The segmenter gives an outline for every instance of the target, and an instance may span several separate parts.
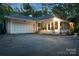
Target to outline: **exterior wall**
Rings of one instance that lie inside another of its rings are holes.
[[[60,25],[61,19],[60,19],[56,17],[53,18],[51,18],[43,21],[41,21],[47,24],[47,29],[46,30],[42,30],[40,31],[41,33],[54,34],[60,34]],[[50,29],[52,25],[51,24],[51,23],[53,23],[53,27],[54,29],[53,30],[49,30],[48,27],[48,23],[49,25],[50,23]],[[58,22],[58,27],[59,28],[55,29],[56,24],[55,26],[55,22]]]
[[[70,31],[69,28],[63,29],[61,29],[60,23],[63,22],[69,23],[69,22],[56,17],[53,18],[54,28],[55,26],[55,21],[58,21],[58,29],[54,29],[55,33],[60,34],[60,33],[65,34],[69,32]]]
[[[60,32],[60,21],[61,19],[55,17],[51,20],[53,20],[54,28],[54,32],[57,34],[61,33]],[[58,23],[58,29],[55,29],[55,24],[56,20]]]
[[[43,30],[41,29],[40,33],[51,34],[60,34],[62,31],[62,33],[66,33],[70,30],[68,28],[66,29],[61,30],[61,26],[60,25],[61,21],[64,22],[65,22],[65,21],[59,18],[56,17],[48,19],[47,20],[45,19],[39,22],[42,23],[46,23],[47,25],[47,29]],[[50,24],[50,25],[50,29],[52,25],[51,24],[52,22],[53,24],[53,30],[49,30],[48,28],[48,24]],[[56,30],[55,26],[56,26],[55,22],[59,22],[57,23],[58,27]]]
[[[7,32],[10,33],[14,34],[15,33],[34,33],[36,30],[36,23],[31,21],[15,21],[11,20],[7,22]]]
[[[37,31],[38,31],[38,25],[37,25],[39,22],[33,21],[24,21],[18,20],[20,21],[16,20],[17,21],[13,20],[8,20],[7,23],[7,28],[6,26],[7,30],[7,33],[33,33]],[[61,19],[60,19],[56,17],[52,18],[46,20],[40,21],[40,23],[42,22],[47,24],[47,29],[45,30],[41,30],[40,33],[45,33],[50,34],[51,33],[52,34],[57,33],[55,34],[60,34],[61,30],[60,29],[60,25]],[[50,29],[51,27],[51,23],[53,23],[53,25],[54,29],[52,30],[48,30],[48,24],[50,24]],[[58,23],[58,28],[56,30],[55,27],[56,25],[55,24],[56,20]],[[61,31],[67,32],[69,30],[67,29],[63,30]]]

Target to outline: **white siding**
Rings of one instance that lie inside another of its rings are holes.
[[[55,17],[51,20],[53,20],[54,26],[55,28],[55,21],[59,22],[58,23],[58,29],[54,29],[55,33],[58,34],[60,33],[60,20],[62,20],[56,17]]]
[[[58,34],[61,32],[64,32],[62,33],[66,32],[65,33],[68,32],[68,29],[60,30],[60,22],[63,21],[65,21],[59,18],[55,17],[54,16],[53,21],[55,27],[55,21],[59,22],[58,23],[58,29],[55,29],[55,33]]]
[[[25,22],[8,22],[7,25],[7,32],[10,33],[33,33],[33,25],[32,24],[28,24]]]

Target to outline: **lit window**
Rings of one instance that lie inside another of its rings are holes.
[[[50,24],[48,24],[48,30],[52,30],[50,28]]]
[[[62,22],[60,23],[61,29],[68,29],[68,23],[64,22]]]
[[[60,24],[61,29],[65,28],[64,27],[63,25],[64,25],[62,21]]]
[[[41,30],[41,23],[38,23],[38,30]]]
[[[51,30],[55,29],[53,27],[53,23],[51,23]]]
[[[46,24],[43,23],[42,26],[41,26],[43,30],[46,30]]]
[[[38,23],[38,27],[42,26],[41,25],[41,23]]]
[[[58,29],[58,21],[55,21],[55,29]]]

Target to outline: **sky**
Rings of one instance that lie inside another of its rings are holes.
[[[41,4],[39,3],[31,3],[31,5],[34,9],[39,10],[41,10]],[[22,3],[14,3],[10,4],[12,8],[16,8],[16,7],[20,9],[22,8]]]

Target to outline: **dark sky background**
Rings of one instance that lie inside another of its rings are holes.
[[[37,10],[41,10],[41,4],[39,3],[31,3],[31,6]],[[16,8],[16,7],[20,9],[21,7],[22,9],[22,3],[13,3],[11,4],[10,4],[12,8]]]

